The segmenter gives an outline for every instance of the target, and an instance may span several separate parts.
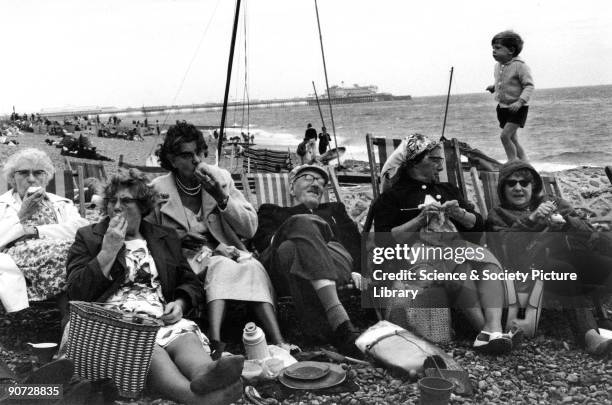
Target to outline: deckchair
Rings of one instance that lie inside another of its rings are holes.
[[[243,169],[246,173],[263,172],[276,173],[284,171],[290,171],[292,167],[291,159],[289,151],[282,151],[267,149],[258,149],[250,147],[244,148],[242,164],[243,164]]]
[[[263,204],[269,203],[287,207],[294,205],[293,198],[290,193],[289,173],[253,173],[251,174],[243,174],[241,177],[241,187],[236,184],[238,188],[242,188],[243,192],[256,210]],[[328,169],[328,173],[330,180],[323,194],[322,202],[329,202],[330,198],[329,191],[333,191],[336,201],[341,201],[341,197],[337,178],[333,169]]]
[[[89,162],[78,160],[70,159],[65,157],[64,161],[67,169],[73,171],[73,176],[77,176],[77,168],[82,166],[83,170],[83,175],[85,179],[90,178],[95,178],[103,182],[105,182],[107,179],[106,171],[102,162]]]
[[[364,232],[369,232],[373,222],[373,207],[381,192],[381,186],[380,171],[388,158],[401,143],[402,139],[389,139],[382,137],[374,137],[370,134],[366,134],[366,143],[369,163],[371,170],[371,179],[373,190],[373,200],[367,215],[364,227]],[[455,184],[460,190],[465,199],[467,194],[461,159],[461,154],[458,140],[454,138],[442,142],[445,160],[442,171],[438,174],[440,182],[449,182]]]

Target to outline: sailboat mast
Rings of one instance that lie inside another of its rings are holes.
[[[331,120],[335,146],[338,153],[338,166],[341,166],[341,160],[338,147],[336,135],[335,125],[334,121],[332,108],[331,97],[329,89],[328,78],[326,67],[326,64],[324,52],[323,43],[320,24],[317,1],[318,0],[314,0],[319,35],[324,71],[326,85],[330,115]]]
[[[313,80],[312,83],[316,100],[318,109],[323,127],[326,127],[320,105],[318,96],[314,82]]]
[[[222,154],[224,128],[227,110],[229,91],[231,79],[231,75],[233,63],[233,59],[237,29],[238,24],[239,20],[239,16],[240,6],[241,0],[236,0],[236,7],[231,42],[227,73],[226,83],[222,113],[217,150],[217,164],[219,164]]]

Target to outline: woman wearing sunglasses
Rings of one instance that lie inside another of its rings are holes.
[[[520,271],[528,275],[528,282],[522,285],[526,289],[532,286],[524,319],[517,319],[518,299],[510,295],[510,302],[508,322],[518,326],[528,335],[535,335],[542,302],[542,293],[554,295],[556,301],[561,303],[578,342],[583,345],[588,353],[596,356],[612,353],[612,340],[605,339],[599,335],[596,322],[585,298],[584,284],[610,285],[610,270],[612,266],[612,258],[599,253],[601,244],[597,245],[593,228],[583,220],[568,202],[557,197],[544,194],[542,179],[535,169],[524,161],[516,160],[504,164],[500,169],[498,192],[500,204],[489,213],[487,224],[489,244],[503,260],[504,267],[513,271]],[[532,269],[540,270],[545,274],[576,274],[577,280],[534,280]],[[516,290],[521,291],[521,284],[515,283]]]

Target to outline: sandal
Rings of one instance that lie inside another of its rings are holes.
[[[504,354],[510,352],[512,349],[512,340],[508,338],[500,332],[491,332],[481,331],[476,338],[473,344],[473,348],[484,353],[493,354]]]

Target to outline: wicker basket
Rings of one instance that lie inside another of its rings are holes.
[[[112,378],[116,385],[121,396],[131,398],[138,397],[144,388],[157,332],[161,325],[151,320],[138,317],[126,318],[123,313],[107,309],[92,303],[76,301],[72,301],[70,307],[70,320],[67,357],[74,361],[75,371],[79,376],[93,381],[105,378]]]
[[[389,321],[406,329],[411,330],[432,342],[437,343],[445,343],[451,341],[452,337],[451,320],[451,313],[448,302],[446,291],[444,287],[434,285],[426,287],[420,287],[419,294],[415,300],[403,300],[401,306],[395,306],[391,308],[388,317]]]

